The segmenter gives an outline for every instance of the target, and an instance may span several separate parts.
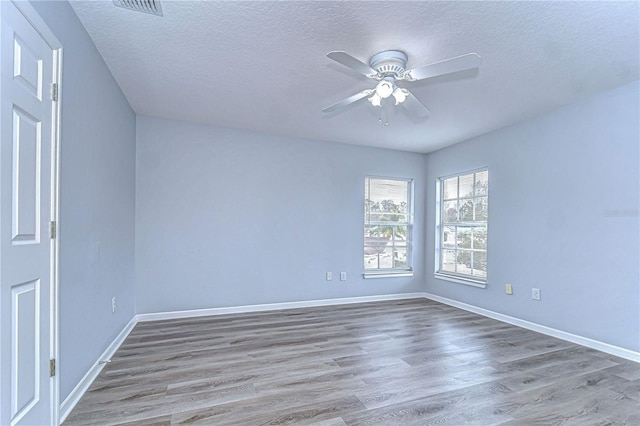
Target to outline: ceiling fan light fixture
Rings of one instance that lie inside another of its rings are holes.
[[[361,74],[366,78],[378,81],[375,88],[364,90],[324,109],[323,112],[331,112],[345,107],[366,97],[373,106],[385,108],[392,106],[391,101],[383,101],[393,95],[395,105],[404,104],[406,110],[411,114],[417,117],[424,117],[430,110],[406,88],[397,88],[396,81],[403,81],[412,82],[454,73],[479,67],[481,59],[477,53],[470,53],[411,69],[406,69],[407,54],[398,50],[386,50],[373,55],[370,59],[368,64],[343,51],[332,51],[328,53],[327,57]],[[126,0],[130,1],[141,1],[139,0]]]
[[[395,99],[395,105],[399,105],[405,101],[408,94],[408,91],[405,89],[397,87],[392,93]]]
[[[381,105],[381,99],[382,99],[377,92],[374,92],[372,96],[368,98],[369,102],[374,106],[380,107]]]
[[[393,92],[394,88],[392,83],[391,82],[386,80],[382,80],[377,85],[375,90],[377,95],[381,98],[388,98]]]

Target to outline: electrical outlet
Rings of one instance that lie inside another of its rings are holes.
[[[112,297],[111,302],[112,313],[115,313],[116,311],[116,297]]]
[[[510,284],[506,284],[505,287],[505,293],[508,295],[512,295],[513,293],[512,289],[512,285]]]
[[[326,279],[327,281],[331,281],[332,279],[332,272],[326,272]]]
[[[541,300],[541,293],[540,289],[536,288],[532,288],[532,299],[535,300]]]

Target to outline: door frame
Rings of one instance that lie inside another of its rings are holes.
[[[60,207],[59,203],[60,185],[60,158],[62,82],[63,47],[61,43],[30,2],[17,0],[11,0],[12,4],[17,8],[53,51],[53,82],[57,84],[57,101],[53,100],[52,116],[51,153],[51,202],[50,221],[56,221],[56,237],[50,239],[51,248],[50,271],[50,339],[48,356],[56,361],[55,373],[50,382],[50,414],[51,424],[59,425],[59,413],[60,409],[59,396],[60,367],[59,358],[59,274],[60,220]]]

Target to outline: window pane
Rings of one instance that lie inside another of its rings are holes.
[[[455,231],[456,227],[446,226],[444,229],[442,239],[442,244],[443,248],[447,248],[454,249],[455,247],[455,243],[456,235]]]
[[[488,197],[480,197],[475,199],[474,198],[475,214],[475,221],[487,221],[488,215]]]
[[[367,249],[365,246],[364,266],[365,270],[370,269],[377,269],[379,268],[378,263],[378,253],[374,252],[373,254],[367,254]]]
[[[456,258],[456,272],[463,274],[471,275],[471,268],[473,252],[469,250],[458,250]]]
[[[444,221],[448,223],[457,222],[457,201],[452,201],[448,202],[444,202],[444,206],[443,211]]]
[[[451,250],[443,250],[442,253],[441,262],[442,260],[441,270],[451,272],[455,272],[455,251]]]
[[[468,199],[460,201],[459,216],[461,222],[469,222],[473,221],[473,199]]]
[[[377,234],[378,236],[388,238],[386,239],[390,240],[393,238],[393,230],[394,226],[390,225],[378,225],[376,228]]]
[[[379,255],[379,267],[385,269],[389,269],[393,268],[392,255],[392,247],[387,246],[384,249]]]
[[[384,212],[395,213],[407,213],[407,208],[406,193],[402,197],[398,196],[393,199],[386,199],[380,202],[380,210]]]
[[[383,213],[378,213],[371,211],[367,216],[367,223],[375,222],[379,222],[380,221],[382,216],[383,216]]]
[[[370,219],[370,214],[372,210],[373,212],[374,205],[375,203],[369,199],[368,183],[368,179],[366,180],[365,191],[365,222],[369,221]]]
[[[486,171],[479,172],[475,174],[475,195],[488,195],[488,171],[484,170]]]
[[[486,252],[474,252],[473,261],[473,275],[475,276],[486,277],[487,267],[486,256]]]
[[[404,213],[386,212],[370,211],[372,212],[367,213],[365,217],[368,223],[373,222],[391,222],[408,223],[408,215]]]
[[[466,248],[471,249],[472,232],[471,228],[465,227],[457,227],[457,248]]]
[[[385,235],[384,233],[385,229],[384,230],[385,227],[377,225],[369,225],[365,227],[365,242],[366,244],[367,237],[384,238],[383,239],[387,240],[391,237],[390,236],[389,234]]]
[[[453,199],[458,198],[458,191],[457,184],[458,186],[458,181],[457,177],[453,178],[447,179],[443,181],[443,199],[447,200],[448,199]]]
[[[407,252],[406,247],[402,248],[395,247],[393,252],[394,254],[394,267],[399,268],[406,268],[407,266]]]
[[[369,187],[368,198],[373,204],[374,210],[385,211],[407,212],[408,200],[408,181],[404,180],[393,180],[387,179],[369,178]]]
[[[380,222],[407,223],[408,224],[407,215],[399,213],[372,213],[368,216],[370,217],[369,223]]]
[[[365,239],[365,254],[372,254],[382,252],[384,248],[388,245],[389,238],[385,237],[375,236],[366,236]]]
[[[473,186],[474,182],[474,174],[464,175],[459,177],[459,198],[470,197],[474,196],[474,190]]]
[[[481,249],[486,250],[487,246],[487,228],[473,228],[473,249]]]
[[[407,240],[408,232],[408,226],[395,226],[395,231],[394,240],[397,241],[405,241]]]

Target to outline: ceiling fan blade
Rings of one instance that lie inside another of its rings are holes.
[[[347,106],[351,104],[372,94],[375,91],[372,89],[368,89],[353,95],[328,107],[325,108],[321,111],[326,112],[332,112],[338,110]]]
[[[347,53],[343,51],[332,51],[327,54],[327,57],[337,62],[362,74],[368,77],[375,75],[378,73],[368,65],[357,59]]]
[[[407,95],[405,100],[402,104],[410,113],[418,117],[423,117],[429,114],[430,110],[417,98],[411,92],[407,91]]]
[[[424,66],[410,70],[406,73],[411,77],[406,80],[415,81],[438,76],[446,74],[453,73],[479,67],[481,61],[481,57],[475,53],[467,54]]]

